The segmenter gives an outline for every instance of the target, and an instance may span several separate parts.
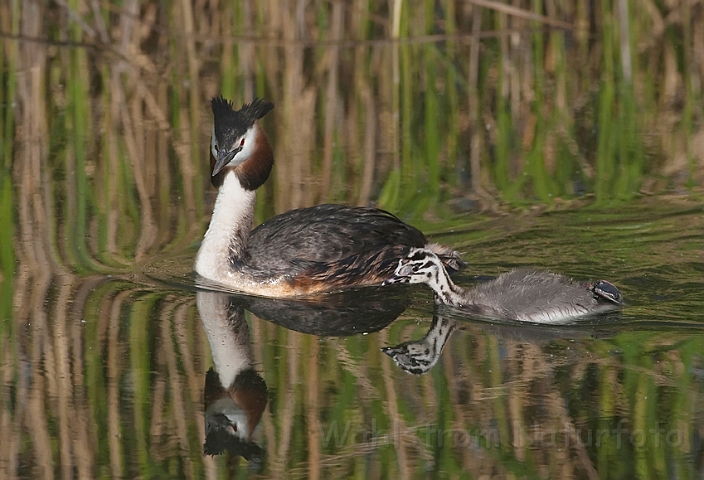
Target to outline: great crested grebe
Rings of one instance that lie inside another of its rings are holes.
[[[623,303],[623,298],[617,287],[607,281],[601,280],[591,283],[579,283],[565,276],[545,271],[522,269],[514,270],[503,274],[493,280],[467,290],[455,285],[435,253],[427,249],[418,248],[410,251],[406,258],[399,260],[394,278],[387,283],[427,283],[434,293],[436,303],[453,306],[476,315],[540,323],[560,323],[578,317],[612,310]]]
[[[412,248],[424,247],[435,253],[449,271],[459,270],[463,264],[458,254],[449,248],[428,242],[423,233],[389,213],[375,208],[351,207],[330,204],[295,210],[273,217],[250,232],[252,225],[256,191],[267,179],[273,166],[273,151],[258,121],[274,107],[272,103],[257,99],[235,111],[232,103],[218,96],[211,103],[214,119],[210,159],[212,182],[218,192],[210,223],[196,257],[194,270],[203,278],[245,293],[274,297],[301,296],[353,287],[380,285],[392,278],[399,260],[407,255]]]

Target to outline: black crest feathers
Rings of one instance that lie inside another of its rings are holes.
[[[234,106],[232,102],[227,100],[220,96],[212,99],[211,106],[214,117],[215,134],[219,141],[225,144],[228,138],[235,139],[242,135],[253,125],[255,121],[262,118],[267,113],[274,108],[274,104],[270,102],[256,98],[249,104],[243,104],[241,110],[234,110]]]

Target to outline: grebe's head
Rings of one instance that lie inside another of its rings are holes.
[[[233,384],[225,388],[220,381],[219,376],[212,367],[206,374],[204,397],[205,423],[206,438],[203,451],[207,455],[218,455],[226,451],[233,455],[240,455],[247,459],[261,455],[263,451],[253,440],[253,434],[260,421],[268,401],[267,387],[263,379],[252,368],[245,370],[236,377]]]
[[[439,277],[440,273],[444,268],[440,259],[432,252],[426,249],[419,248],[415,248],[410,250],[407,256],[400,259],[393,278],[385,283],[412,283],[410,284],[425,283],[433,287],[439,283]]]
[[[591,291],[598,300],[609,302],[618,305],[623,305],[625,304],[623,296],[618,288],[610,282],[603,280],[599,280],[595,282],[587,284],[587,288]]]
[[[273,153],[264,133],[259,126],[258,121],[274,107],[273,103],[255,98],[251,104],[244,104],[240,110],[234,110],[233,103],[221,97],[212,98],[211,105],[214,117],[214,122],[211,140],[211,172],[213,184],[219,187],[222,183],[223,174],[226,170],[234,169],[244,188],[255,191],[267,179],[273,165]]]

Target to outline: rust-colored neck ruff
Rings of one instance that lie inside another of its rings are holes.
[[[258,121],[255,125],[256,130],[255,143],[255,147],[253,152],[249,159],[244,162],[235,169],[236,174],[243,188],[247,190],[256,190],[266,181],[270,174],[274,163],[273,151],[269,142],[266,134],[259,126]]]

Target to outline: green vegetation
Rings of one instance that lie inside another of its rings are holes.
[[[703,14],[683,4],[637,8],[625,0],[603,0],[589,4],[544,0],[506,4],[488,1],[472,6],[426,0],[383,4],[361,0],[338,7],[336,2],[312,2],[299,12],[295,2],[208,2],[208,7],[177,2],[145,2],[132,11],[74,0],[56,7],[62,14],[37,14],[30,5],[15,1],[4,3],[0,63],[4,80],[0,92],[3,182],[14,170],[15,190],[24,188],[20,179],[43,170],[36,194],[44,200],[52,257],[76,272],[119,270],[131,256],[143,259],[151,253],[180,248],[196,240],[207,214],[203,192],[210,192],[206,172],[207,144],[210,131],[209,99],[220,92],[240,104],[258,94],[273,100],[278,108],[264,121],[276,148],[277,167],[256,208],[259,219],[290,208],[328,200],[366,204],[375,202],[392,211],[418,216],[462,196],[483,206],[543,204],[593,194],[598,206],[627,201],[640,194],[699,187],[702,182],[702,73],[696,60]]]

